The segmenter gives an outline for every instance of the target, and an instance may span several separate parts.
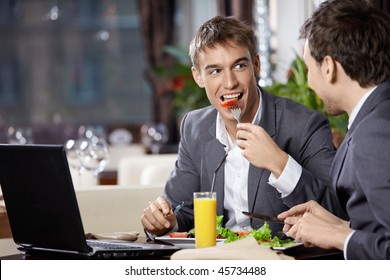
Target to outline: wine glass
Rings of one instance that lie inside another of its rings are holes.
[[[98,174],[104,170],[108,163],[109,159],[109,150],[107,142],[102,138],[93,138],[93,141],[86,139],[85,138],[79,148],[79,152],[82,165],[85,169],[91,172],[96,179]]]
[[[151,150],[153,154],[157,154],[160,152],[161,148],[168,140],[169,136],[167,126],[163,123],[146,123],[141,127],[141,131],[142,143]]]
[[[30,127],[24,127],[10,126],[8,129],[7,133],[8,141],[9,144],[29,144],[33,143],[32,130]]]
[[[81,177],[84,170],[84,168],[81,161],[80,146],[82,146],[83,140],[81,139],[73,140],[75,139],[70,139],[65,142],[64,147],[66,154],[69,166],[78,174],[74,176],[72,171],[72,177],[77,176],[77,179],[74,179],[74,181],[75,185],[80,186],[82,179]]]
[[[82,173],[80,169],[82,167],[79,155],[78,148],[79,150],[80,141],[72,139],[70,139],[66,141],[64,147],[67,156],[68,162],[70,167],[78,171],[78,173]]]
[[[95,142],[99,139],[101,138],[105,139],[106,135],[103,127],[98,125],[93,126],[91,125],[81,125],[78,130],[78,135],[80,139],[87,139],[93,142]]]

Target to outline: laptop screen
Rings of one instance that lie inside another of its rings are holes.
[[[89,250],[85,240],[84,233],[76,198],[68,165],[65,152],[62,146],[34,145],[0,145],[0,183],[5,201],[13,236],[15,243],[27,248],[32,247],[66,250],[87,253]]]

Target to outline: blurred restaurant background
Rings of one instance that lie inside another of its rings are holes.
[[[312,1],[293,0],[275,1],[163,0],[0,0],[0,143],[17,142],[15,132],[25,133],[21,142],[62,144],[68,139],[78,137],[80,126],[94,126],[103,129],[107,141],[113,143],[141,143],[141,125],[158,126],[170,134],[161,137],[164,144],[171,150],[178,140],[178,123],[184,111],[208,104],[205,96],[192,81],[187,50],[190,41],[197,28],[206,20],[218,14],[233,15],[254,24],[253,15],[263,13],[261,17],[265,39],[264,46],[269,60],[274,56],[272,63],[273,70],[286,74],[288,65],[300,43],[297,38],[299,25],[311,11],[313,5]],[[197,100],[191,100],[191,90],[200,95]],[[265,78],[272,78],[273,73],[269,72]],[[182,94],[180,101],[174,96]]]
[[[307,84],[306,69],[301,57],[303,42],[298,39],[300,26],[322,0],[0,0],[0,143],[23,144],[64,144],[85,232],[143,231],[142,225],[138,222],[145,206],[162,193],[166,181],[175,165],[179,137],[179,125],[182,117],[187,111],[209,105],[205,92],[194,83],[191,75],[188,48],[191,38],[203,22],[217,15],[233,15],[253,26],[257,37],[261,66],[260,85],[274,94],[291,98],[325,114],[323,103]],[[0,187],[0,256],[19,253],[14,243],[5,205]],[[341,141],[346,127],[346,115],[335,118],[328,116],[334,133],[335,147]],[[389,0],[368,0],[375,5],[390,12]]]
[[[175,152],[179,138],[178,125],[185,112],[208,104],[205,94],[192,80],[187,52],[189,43],[197,28],[206,20],[216,15],[233,15],[253,25],[257,35],[262,68],[259,84],[263,86],[271,86],[276,83],[287,83],[291,63],[301,52],[303,42],[298,39],[299,27],[321,1],[314,0],[69,0],[0,0],[0,143],[24,143],[63,144],[69,139],[77,138],[89,127],[99,131],[110,145],[142,144],[148,152],[152,152],[151,143],[158,143],[158,149],[153,149],[155,153]],[[373,0],[373,4],[389,9],[388,1]],[[147,135],[151,130],[156,135]]]

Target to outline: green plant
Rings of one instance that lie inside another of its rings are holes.
[[[285,83],[275,83],[270,86],[263,88],[266,90],[276,95],[289,98],[293,100],[303,104],[308,107],[312,109],[320,112],[326,115],[329,120],[332,129],[337,131],[345,136],[348,119],[345,113],[341,115],[337,116],[331,116],[327,113],[324,105],[321,99],[317,95],[314,91],[309,85],[307,79],[307,68],[304,62],[301,57],[297,54],[295,54],[295,58],[291,64],[287,82]]]
[[[192,66],[187,53],[183,48],[172,46],[165,46],[164,51],[175,59],[174,63],[170,66],[160,67],[155,68],[154,71],[158,76],[163,77],[168,80],[167,92],[171,92],[174,94],[173,101],[177,113],[183,113],[195,109],[204,107],[210,104],[204,89],[199,87],[194,80],[192,76],[191,67]]]

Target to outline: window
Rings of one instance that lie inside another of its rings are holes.
[[[143,76],[143,72],[147,67],[141,39],[140,25],[135,0],[16,0],[12,1],[0,0],[0,128],[14,123],[31,124],[41,123],[48,124],[54,122],[83,124],[96,123],[105,125],[125,123],[142,123],[151,119],[151,90]]]

